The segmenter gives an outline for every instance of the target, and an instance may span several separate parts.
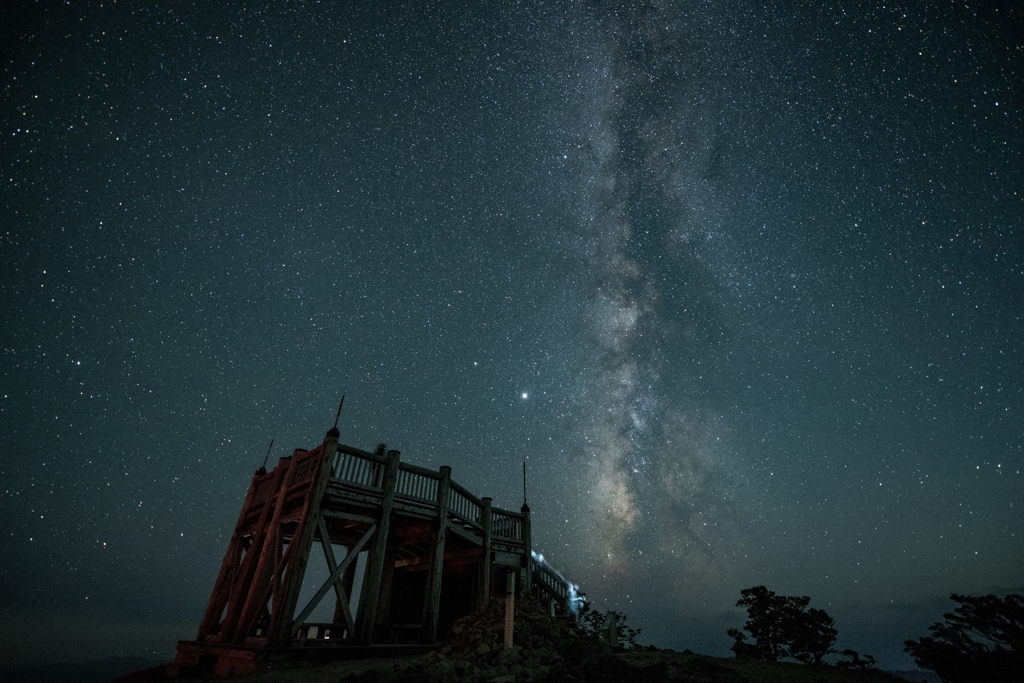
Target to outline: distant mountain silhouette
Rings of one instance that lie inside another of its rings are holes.
[[[104,659],[81,663],[65,663],[23,668],[10,668],[0,670],[0,681],[7,683],[50,683],[57,681],[64,683],[109,683],[114,679],[136,671],[156,666],[165,662],[135,657],[111,657]]]
[[[942,683],[942,680],[936,672],[920,670],[894,670],[887,672],[893,675],[913,683]]]

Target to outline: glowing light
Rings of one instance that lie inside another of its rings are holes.
[[[523,399],[527,399],[528,398],[528,394],[525,392],[523,392],[521,396],[522,396]]]
[[[531,554],[535,563],[543,566],[561,581],[562,581],[566,589],[568,606],[573,614],[578,614],[580,609],[586,603],[586,598],[579,595],[578,592],[579,587],[566,579],[555,569],[545,561],[543,555],[531,550]]]

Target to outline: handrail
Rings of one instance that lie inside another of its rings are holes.
[[[261,505],[274,495],[273,482],[276,477],[272,474],[268,473],[258,478],[254,485],[256,489],[252,497],[250,508]]]
[[[555,596],[564,600],[568,593],[566,586],[559,578],[544,565],[531,559],[533,563],[533,576],[535,580],[540,580],[540,584]]]
[[[522,519],[524,515],[520,512],[508,510],[492,506],[492,513],[499,513],[506,516],[511,517]]]
[[[464,488],[452,482],[450,486],[450,490],[448,504],[449,513],[461,520],[473,526],[478,529],[482,529],[480,522],[480,518],[482,507],[482,503],[477,503],[474,497],[467,494]]]
[[[335,455],[335,460],[332,464],[332,477],[341,481],[353,483],[379,490],[382,473],[384,467],[379,458],[371,454],[346,447],[344,450],[339,449],[339,453]]]
[[[522,514],[513,515],[506,512],[492,509],[491,530],[492,537],[522,541]]]
[[[450,488],[458,492],[479,508],[483,506],[483,502],[458,483],[451,481],[450,484]]]
[[[298,454],[292,465],[298,468],[292,482],[292,487],[304,484],[311,480],[315,474],[320,463],[319,456],[322,448],[318,447],[310,451],[306,451]]]
[[[381,456],[339,443],[330,471],[332,479],[374,491],[380,491],[386,459]],[[441,478],[441,472],[399,461],[395,491],[396,496],[437,505],[438,484]],[[483,531],[483,501],[457,482],[449,481],[448,513],[454,518],[478,531]],[[523,541],[523,512],[491,508],[491,535],[506,541]],[[262,486],[257,491],[257,495],[263,495]],[[304,457],[300,464],[307,464]]]
[[[403,468],[400,463],[395,491],[395,495],[410,498],[414,498],[436,504],[438,480],[426,474],[438,475],[422,468]]]
[[[529,561],[532,569],[533,585],[541,592],[546,593],[558,602],[565,613],[578,619],[580,607],[587,601],[578,592],[578,587],[566,579],[556,570],[546,563],[542,555],[531,552]]]
[[[336,451],[374,461],[380,464],[385,464],[386,459],[382,456],[376,454],[339,443]]]
[[[440,473],[432,470],[404,462],[399,462],[399,469],[407,471],[427,477],[435,479],[440,479]]]

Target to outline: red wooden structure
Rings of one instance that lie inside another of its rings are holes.
[[[374,454],[338,443],[339,431],[331,429],[320,446],[282,458],[269,474],[263,467],[253,477],[195,641],[180,641],[172,673],[183,667],[202,666],[221,676],[252,672],[258,660],[315,652],[331,656],[365,656],[365,647],[414,642],[433,644],[457,618],[504,591],[506,573],[514,573],[519,588],[549,597],[554,610],[571,611],[571,589],[545,565],[531,560],[530,509],[524,504],[519,513],[492,507],[490,498],[478,498],[452,480],[449,466],[433,471],[402,462],[398,451],[379,446]],[[297,605],[312,544],[322,546],[330,576],[305,605]],[[306,620],[329,594],[336,605],[331,623],[311,623]],[[350,605],[359,554],[366,551],[357,610],[353,615]]]

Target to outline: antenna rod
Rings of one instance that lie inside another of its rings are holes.
[[[526,464],[524,458],[523,465],[523,478],[524,500],[524,505],[528,504],[527,503],[526,476]]]
[[[345,397],[346,392],[347,388],[346,386],[343,390],[343,395],[339,404],[339,407],[336,415],[336,419],[334,425],[334,427],[336,430],[338,422],[340,418],[340,412],[341,412]]]
[[[270,453],[275,439],[276,439],[276,435],[272,439],[268,448],[268,450],[262,467],[265,469],[266,464],[269,458]]]

